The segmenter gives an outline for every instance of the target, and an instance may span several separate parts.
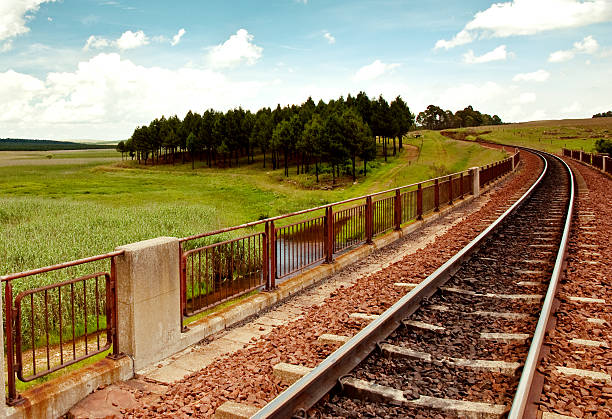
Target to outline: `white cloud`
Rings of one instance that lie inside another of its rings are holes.
[[[0,3],[0,41],[14,37],[26,33],[30,30],[27,26],[27,22],[31,16],[39,10],[41,4],[55,1],[57,0],[2,0]]]
[[[236,34],[230,36],[227,41],[212,48],[209,53],[208,58],[211,65],[216,68],[229,68],[237,66],[244,61],[248,65],[253,65],[261,58],[263,49],[253,43],[254,36],[248,33],[247,29],[239,29]]]
[[[54,21],[53,20],[53,18],[51,17],[47,17],[47,20],[50,22]]]
[[[548,61],[551,62],[561,62],[570,60],[574,58],[575,54],[575,52],[571,50],[560,50],[550,54]]]
[[[517,97],[511,100],[510,103],[515,104],[526,104],[536,102],[537,98],[536,94],[532,92],[525,92],[523,93],[522,93]]]
[[[124,32],[121,36],[116,42],[117,47],[122,50],[132,49],[146,45],[149,43],[149,40],[142,30],[135,32],[129,31]]]
[[[0,124],[7,129],[21,130],[22,135],[42,136],[48,138],[54,132],[63,131],[54,138],[97,137],[124,138],[129,137],[135,127],[162,115],[184,115],[189,109],[196,110],[211,107],[222,110],[241,104],[248,107],[260,97],[263,84],[256,82],[234,82],[221,73],[210,70],[193,68],[170,69],[139,66],[115,53],[101,53],[87,61],[81,62],[73,72],[49,73],[44,80],[11,71],[0,73],[0,97],[7,98],[0,103]]]
[[[180,41],[186,32],[184,28],[181,28],[176,35],[173,36],[171,43],[172,46],[176,46]]]
[[[113,43],[112,42],[105,38],[92,35],[87,39],[85,46],[84,45],[83,50],[87,51],[90,49],[101,49],[109,46]]]
[[[545,70],[541,69],[534,72],[528,73],[520,73],[515,75],[512,80],[516,82],[526,81],[529,82],[533,81],[534,82],[543,82],[549,79],[550,73]]]
[[[473,19],[458,33],[450,40],[439,40],[435,45],[435,49],[442,48],[449,49],[459,45],[467,44],[479,38],[496,37],[505,37],[519,35],[532,35],[540,32],[565,28],[579,27],[597,23],[612,21],[612,3],[608,0],[588,0],[584,1],[576,0],[514,0],[508,2],[492,4],[488,9],[476,13]]]
[[[505,45],[501,45],[493,50],[484,54],[480,56],[475,56],[473,50],[470,50],[462,56],[465,63],[484,63],[493,61],[506,60],[508,56]]]
[[[335,37],[328,32],[326,32],[325,31],[324,36],[327,40],[329,44],[334,44],[336,41]]]
[[[566,114],[574,114],[581,111],[582,107],[580,103],[576,101],[575,101],[570,105],[563,108],[562,108],[560,112]]]
[[[360,82],[367,81],[375,79],[392,70],[398,67],[401,65],[396,63],[386,64],[379,60],[375,60],[373,63],[362,67],[357,71],[353,77],[353,81]]]
[[[12,40],[8,40],[10,41],[7,41],[1,45],[0,46],[0,53],[2,53],[11,50],[13,46],[12,44]]]
[[[580,53],[594,55],[599,49],[599,42],[590,35],[586,37],[581,41],[578,41],[573,44],[573,48],[569,50],[562,50],[556,51],[550,54],[548,61],[551,62],[561,62],[570,60],[574,58],[576,54]]]
[[[116,47],[122,50],[132,49],[149,44],[149,39],[142,30],[135,32],[128,30],[121,35],[117,40],[112,40],[99,36],[91,35],[87,40],[83,50],[96,49],[101,49],[109,47]],[[161,41],[165,41],[165,38],[158,39],[156,36],[154,40]]]

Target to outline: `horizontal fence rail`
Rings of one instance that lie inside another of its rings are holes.
[[[4,283],[5,349],[7,376],[8,404],[15,405],[22,401],[16,390],[16,380],[30,382],[64,368],[105,352],[113,350],[109,356],[118,356],[117,321],[117,305],[115,288],[115,257],[124,253],[121,251],[0,277]],[[39,283],[67,276],[69,279],[33,288],[27,285],[33,282]],[[110,265],[108,271],[99,271],[100,265]],[[75,273],[88,270],[94,272],[83,276]],[[22,290],[13,298],[15,287]]]
[[[185,319],[209,309],[223,302],[256,289],[274,289],[277,283],[320,263],[331,263],[336,255],[365,243],[372,243],[373,238],[394,230],[399,230],[402,224],[410,223],[420,219],[474,193],[474,173],[469,170],[413,184],[300,211],[180,239],[181,265],[181,313],[184,325]],[[513,157],[478,168],[481,188],[513,170],[521,157],[517,149]],[[237,231],[242,232],[242,237],[220,240]]]
[[[612,158],[604,154],[587,153],[580,150],[573,150],[562,148],[562,155],[582,162],[595,168],[599,170],[612,175]]]

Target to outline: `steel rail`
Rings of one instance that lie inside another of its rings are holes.
[[[569,237],[574,204],[575,192],[574,175],[568,165],[561,159],[551,154],[545,153],[550,156],[559,160],[565,167],[569,174],[570,180],[570,196],[564,228],[556,260],[538,322],[533,337],[509,415],[509,419],[518,419],[524,417],[529,404],[534,382],[535,372],[539,362],[544,340],[549,322],[554,311],[553,306],[557,288],[564,269],[564,263]],[[536,417],[531,414],[526,417]]]
[[[548,170],[548,163],[537,151],[530,150],[543,160],[544,166],[540,175],[534,183],[512,206],[468,244],[427,278],[324,360],[315,368],[280,394],[251,418],[290,418],[297,410],[310,408],[335,386],[339,378],[347,374],[363,361],[377,346],[380,341],[386,338],[401,325],[403,319],[417,310],[422,300],[434,294],[460,267],[506,219],[511,214],[525,203],[542,181]]]

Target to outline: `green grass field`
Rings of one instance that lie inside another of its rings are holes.
[[[525,123],[460,129],[455,131],[470,133],[466,139],[473,140],[478,137],[485,140],[498,143],[511,144],[529,147],[560,154],[562,148],[581,150],[588,152],[594,151],[594,145],[596,140],[601,138],[612,139],[612,118],[593,118],[587,119],[552,121],[537,121]],[[486,134],[480,134],[485,131],[492,131]]]
[[[74,159],[69,152],[62,152],[62,165],[51,159],[27,160],[21,165],[14,165],[15,158],[0,155],[0,275],[112,251],[116,246],[160,236],[186,236],[340,200],[433,177],[502,159],[503,153],[475,145],[446,139],[435,132],[427,132],[420,152],[410,145],[421,147],[421,139],[407,141],[407,147],[395,158],[390,158],[387,164],[376,162],[366,178],[360,177],[355,185],[346,180],[333,190],[305,189],[293,170],[289,179],[283,179],[282,170],[273,171],[262,169],[261,162],[230,169],[191,168],[191,163],[159,166],[138,166],[130,162],[101,164],[96,158],[108,156],[108,151],[87,152],[88,162],[82,151],[74,152]]]

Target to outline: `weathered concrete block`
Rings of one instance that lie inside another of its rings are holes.
[[[297,381],[310,372],[313,369],[307,367],[285,363],[278,363],[273,368],[273,374],[281,379],[285,383],[290,385]]]
[[[340,345],[344,344],[350,340],[350,337],[346,336],[342,336],[333,334],[323,334],[318,337],[317,341],[322,344],[325,344]]]
[[[259,409],[257,407],[245,404],[233,402],[234,401],[227,401],[217,408],[214,415],[214,419],[247,419],[251,417],[257,413]]]
[[[125,251],[124,255],[117,258],[118,327],[120,351],[133,357],[135,368],[139,370],[171,355],[180,349],[178,345],[180,341],[180,287],[179,264],[179,243],[177,238],[161,237],[116,248]]]

